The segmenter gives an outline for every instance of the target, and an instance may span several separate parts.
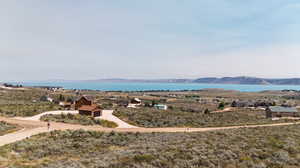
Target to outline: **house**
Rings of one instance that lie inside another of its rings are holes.
[[[137,105],[135,104],[129,104],[128,103],[127,108],[137,108]]]
[[[139,98],[135,98],[131,100],[130,104],[142,105],[141,104],[142,102]]]
[[[86,105],[92,105],[92,101],[91,98],[85,97],[87,96],[82,96],[81,98],[75,101],[75,110],[78,110],[81,106]]]
[[[66,109],[71,109],[72,105],[72,103],[68,102],[59,102],[59,106],[60,106]]]
[[[79,110],[79,114],[82,115],[90,116],[94,117],[98,117],[102,115],[102,111],[100,107],[98,105],[94,104],[90,105],[83,105],[77,110]]]
[[[54,99],[49,97],[47,97],[47,101],[50,102],[54,102]]]
[[[142,101],[138,98],[134,98],[134,100],[133,98],[127,106],[127,108],[138,108],[136,107],[142,104]]]
[[[231,107],[252,107],[255,105],[253,104],[248,101],[244,101],[246,100],[242,101],[238,100],[239,101],[234,101],[231,103]]]
[[[161,104],[158,104],[154,105],[154,109],[155,108],[159,110],[167,110],[168,108],[168,106],[166,105]]]
[[[266,109],[266,116],[267,118],[284,117],[300,117],[300,113],[299,113],[297,108],[293,107],[289,107],[275,106],[271,106]]]

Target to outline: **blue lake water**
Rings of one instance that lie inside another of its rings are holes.
[[[101,83],[89,82],[33,82],[29,83],[27,82],[23,83],[19,83],[25,86],[60,86],[66,89],[87,89],[91,90],[114,91],[135,91],[158,90],[168,90],[172,91],[185,90],[197,90],[213,88],[220,89],[231,90],[235,90],[245,92],[256,92],[268,90],[282,90],[287,89],[296,90],[300,90],[300,85],[247,85],[225,84],[208,84],[186,83],[115,83],[105,82]]]

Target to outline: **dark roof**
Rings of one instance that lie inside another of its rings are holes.
[[[289,107],[277,106],[271,106],[269,107],[270,111],[275,112],[289,112],[294,113],[298,112],[297,108],[293,107]]]

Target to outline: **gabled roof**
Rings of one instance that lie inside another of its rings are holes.
[[[92,101],[94,99],[90,96],[88,96],[84,95],[80,97],[75,101],[78,101],[83,98],[89,101]]]
[[[289,112],[294,113],[298,112],[297,108],[293,107],[289,107],[277,106],[271,106],[269,107],[270,111],[275,112]]]

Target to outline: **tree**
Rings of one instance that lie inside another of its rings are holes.
[[[48,96],[44,95],[40,97],[40,101],[47,101],[47,97]]]
[[[156,100],[152,100],[152,106],[156,105],[157,104],[158,104]]]
[[[59,101],[65,101],[65,97],[61,94],[59,96]]]
[[[151,106],[149,102],[145,102],[144,106],[147,107],[151,107]]]
[[[205,109],[204,114],[209,114],[210,112],[210,110],[209,109]]]
[[[75,101],[70,97],[68,99],[67,97],[67,102],[72,103]]]
[[[225,105],[225,103],[223,102],[221,102],[218,107],[218,109],[224,109]]]
[[[231,107],[237,107],[237,102],[235,101],[233,101],[231,105]]]

